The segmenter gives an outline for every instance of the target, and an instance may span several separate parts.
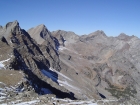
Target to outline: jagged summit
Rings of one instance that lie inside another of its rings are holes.
[[[10,27],[14,27],[13,28],[16,26],[19,26],[19,22],[16,20],[12,22],[8,22],[5,26],[4,28],[6,28],[6,29]]]
[[[97,36],[101,35],[105,36],[107,35],[103,32],[105,31],[100,30],[96,30],[98,31],[93,32],[88,35],[89,37],[92,36]]]
[[[57,30],[58,31],[54,31],[53,30],[52,35],[58,39],[59,39],[59,42],[61,39],[61,43],[65,43],[64,42],[65,39],[66,43],[73,43],[77,41],[78,41],[78,40],[80,36],[79,36],[73,32],[71,31]],[[62,39],[62,37],[63,37],[63,38]]]
[[[127,41],[131,39],[132,38],[137,37],[133,35],[131,36],[124,34],[126,33],[121,33],[116,37],[121,40],[126,40]]]
[[[2,29],[1,27],[0,36],[3,36],[7,39],[8,43],[10,39],[9,38],[12,33],[15,34],[21,34],[22,33],[22,29],[20,28],[19,24],[20,23],[16,20],[12,22],[8,22]]]
[[[46,27],[44,24],[39,24],[39,25],[35,27],[39,27],[38,26]]]
[[[127,37],[129,36],[124,33],[121,33],[117,36],[120,37]]]
[[[52,33],[61,33],[59,34],[69,33],[77,35],[78,34],[76,34],[72,31],[59,30],[55,30],[57,31],[52,31]]]
[[[38,44],[44,44],[42,43],[46,40],[48,40],[46,39],[50,37],[50,33],[44,24],[42,24],[37,26],[33,28],[32,28],[27,31],[30,35],[32,38],[36,40]]]
[[[121,35],[126,35],[126,34],[122,32],[123,33],[118,34]]]

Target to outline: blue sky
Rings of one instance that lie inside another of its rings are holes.
[[[21,28],[28,29],[32,27],[36,26],[40,24],[45,24],[47,28],[51,31],[60,29],[68,31],[73,31],[77,34],[81,35],[86,34],[88,34],[97,30],[102,30],[109,36],[116,36],[123,32],[129,35],[135,35],[139,37],[140,37],[140,0],[0,0],[0,25],[4,26],[7,22],[17,20],[19,21]]]

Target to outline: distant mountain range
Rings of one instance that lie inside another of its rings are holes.
[[[14,100],[24,99],[23,102],[33,98],[39,99],[44,101],[36,101],[36,104],[49,104],[53,103],[49,97],[56,96],[55,100],[60,104],[59,102],[66,104],[70,103],[73,100],[95,100],[91,103],[104,104],[105,102],[112,105],[115,103],[121,104],[127,102],[134,104],[139,103],[140,99],[140,46],[140,39],[135,36],[129,36],[123,33],[116,37],[109,37],[101,30],[85,35],[80,36],[70,31],[59,30],[51,32],[47,29],[45,25],[41,24],[26,31],[20,27],[18,21],[17,21],[7,23],[4,27],[0,26],[0,72],[4,74],[0,77],[0,95],[4,98],[0,98],[0,104],[8,102],[5,100],[7,99],[10,104]],[[66,98],[72,99],[69,102]],[[103,102],[102,99],[108,100]],[[14,80],[10,80],[11,77]],[[65,98],[65,101],[61,100]],[[46,103],[45,100],[49,100]],[[100,103],[96,102],[101,101]],[[7,80],[8,82],[4,81]],[[12,90],[8,89],[11,88]]]

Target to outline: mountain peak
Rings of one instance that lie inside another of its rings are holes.
[[[118,36],[118,38],[122,39],[123,37],[123,39],[127,37],[130,37],[124,33],[120,33]]]
[[[103,30],[98,30],[93,33],[97,34],[105,34]]]
[[[88,36],[90,37],[93,36],[99,36],[100,35],[105,36],[107,35],[103,32],[105,31],[99,30],[98,30],[94,32],[89,34]]]
[[[16,19],[14,22],[13,20],[13,24],[19,25],[19,23]]]
[[[47,28],[44,24],[39,24],[41,25],[36,26],[36,28],[44,29],[48,29]]]
[[[47,27],[43,24],[41,24],[37,26],[45,27]]]
[[[45,40],[49,38],[50,34],[49,30],[47,28],[44,24],[41,24],[37,26],[32,28],[27,31],[29,33],[32,38],[36,40],[38,44],[42,44]]]
[[[10,27],[12,27],[19,26],[19,22],[16,20],[12,22],[8,22],[5,27],[6,29]]]
[[[126,33],[121,33],[116,37],[119,39],[127,41],[130,40],[130,39],[136,37],[134,35],[130,36],[125,34]]]
[[[119,36],[129,36],[124,33],[120,33]]]
[[[19,22],[16,20],[12,22],[8,22],[3,28],[1,25],[0,30],[0,36],[4,36],[8,42],[10,41],[9,38],[11,34],[11,32],[15,34],[17,34],[21,33],[22,30],[21,29],[19,25]]]

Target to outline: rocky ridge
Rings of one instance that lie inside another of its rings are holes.
[[[41,90],[42,88],[51,89],[51,92],[55,94],[59,97],[66,97],[73,98],[73,97],[69,91],[63,87],[59,86],[58,83],[55,82],[51,79],[43,74],[41,70],[44,70],[49,71],[50,66],[54,67],[55,66],[58,68],[55,70],[61,70],[57,66],[58,65],[54,65],[56,61],[53,62],[52,59],[54,60],[55,59],[57,55],[55,49],[51,43],[47,44],[49,45],[40,46],[35,42],[25,30],[21,29],[18,22],[16,21],[13,22],[8,22],[0,35],[1,37],[2,35],[1,42],[1,47],[4,47],[4,49],[0,51],[0,53],[2,56],[1,60],[9,59],[6,65],[6,67],[4,66],[0,68],[4,69],[17,70],[21,70],[26,74],[25,78],[29,81],[30,81],[30,84],[38,94],[44,94]],[[10,57],[6,56],[9,54],[13,57]],[[45,51],[43,52],[42,53],[42,48]],[[54,73],[56,76],[57,78],[57,74]],[[49,58],[51,58],[50,60],[49,62]],[[7,48],[8,50],[5,49]],[[49,56],[48,58],[46,57]],[[50,53],[51,51],[51,55]],[[3,57],[4,55],[4,59]]]

